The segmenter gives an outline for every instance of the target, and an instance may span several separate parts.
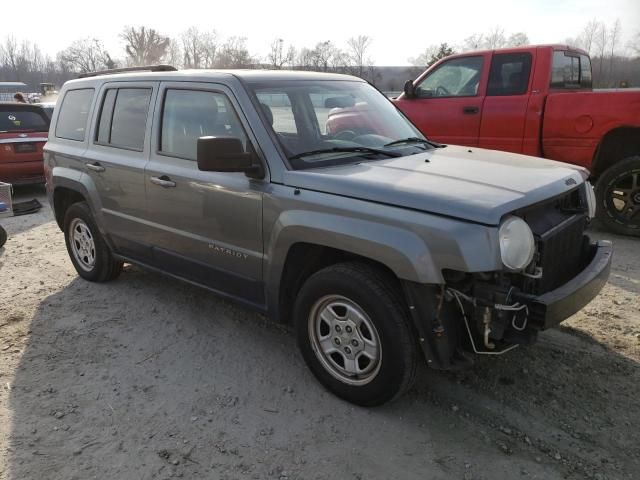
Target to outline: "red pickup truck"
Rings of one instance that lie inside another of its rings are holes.
[[[447,57],[432,66],[414,81],[408,81],[402,94],[393,102],[428,138],[445,143],[458,144],[532,155],[580,165],[589,169],[596,184],[599,218],[610,229],[619,233],[640,236],[640,89],[592,90],[591,62],[586,52],[559,45],[543,45],[488,51],[470,52]]]

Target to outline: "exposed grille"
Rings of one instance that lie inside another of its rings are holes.
[[[567,282],[581,271],[585,256],[585,240],[584,231],[586,227],[586,216],[582,214],[575,214],[542,235],[538,243],[538,249],[540,256],[539,264],[542,268],[543,276],[535,285],[536,293],[540,294],[554,289]]]

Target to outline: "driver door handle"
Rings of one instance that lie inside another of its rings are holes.
[[[165,188],[175,187],[176,183],[170,179],[167,175],[163,175],[159,177],[150,177],[151,184],[152,183],[161,186]]]
[[[463,113],[466,114],[475,114],[479,113],[480,110],[479,107],[473,106],[465,106],[467,107],[463,107]]]

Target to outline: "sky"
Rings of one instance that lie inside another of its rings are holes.
[[[472,34],[486,32],[496,26],[504,28],[506,34],[525,31],[532,43],[562,43],[569,37],[576,37],[590,20],[596,19],[610,25],[618,18],[622,23],[621,48],[640,30],[640,0],[472,0],[396,2],[378,2],[355,0],[323,0],[316,2],[293,0],[191,1],[165,2],[138,0],[110,0],[103,2],[81,0],[29,1],[28,14],[14,15],[0,32],[0,42],[6,34],[11,34],[19,40],[29,40],[40,45],[41,49],[52,56],[69,45],[73,40],[85,37],[99,38],[115,58],[124,56],[123,44],[118,35],[125,26],[145,25],[176,38],[191,25],[203,30],[214,30],[222,37],[234,35],[246,37],[250,53],[262,58],[266,57],[269,45],[276,37],[298,46],[311,47],[321,41],[330,40],[337,46],[344,48],[349,37],[364,34],[373,39],[369,54],[375,65],[405,65],[431,45],[445,42],[456,45]]]

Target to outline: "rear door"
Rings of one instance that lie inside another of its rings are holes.
[[[512,53],[494,53],[491,59],[491,66],[482,115],[479,140],[479,147],[519,153],[522,153],[524,132],[528,106],[532,67],[535,59],[531,52],[514,52]]]
[[[204,136],[225,136],[241,138],[247,150],[257,144],[242,116],[238,105],[231,91],[225,85],[209,83],[168,83],[162,83],[157,104],[153,135],[153,147],[145,175],[150,233],[153,244],[153,263],[160,268],[218,291],[257,305],[264,305],[262,281],[263,242],[262,237],[262,203],[263,191],[268,182],[249,178],[242,172],[205,172],[199,170],[196,160],[198,138]]]
[[[412,98],[403,97],[395,103],[427,137],[444,143],[477,146],[484,98],[482,94],[486,80],[485,54],[447,59],[418,81],[415,88],[416,96]]]
[[[91,144],[84,156],[86,174],[90,176],[97,189],[100,202],[100,208],[107,231],[118,252],[130,257],[145,261],[150,258],[150,251],[144,242],[148,227],[142,222],[146,206],[144,169],[148,160],[151,128],[150,113],[158,87],[158,82],[119,82],[106,84],[100,89],[93,130],[91,134]]]

